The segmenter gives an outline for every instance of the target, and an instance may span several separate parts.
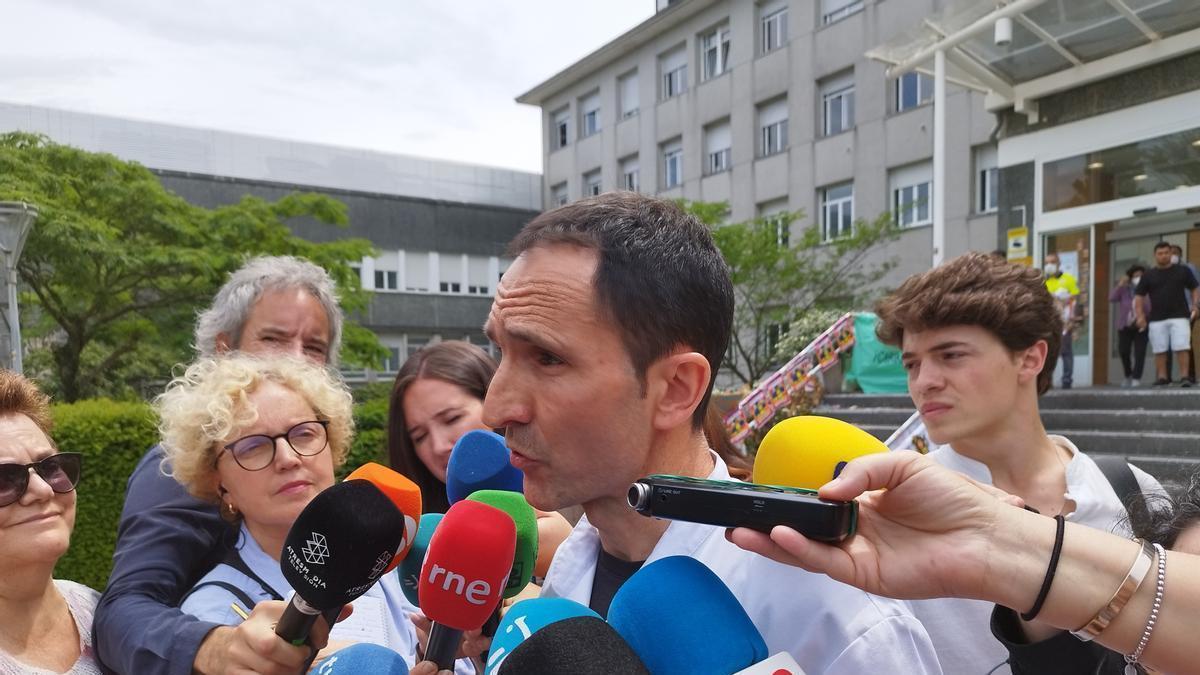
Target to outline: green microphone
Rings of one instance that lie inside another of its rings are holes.
[[[531,579],[538,552],[538,534],[536,513],[521,493],[501,490],[479,490],[469,495],[468,500],[480,502],[498,509],[508,514],[516,525],[516,546],[512,569],[507,583],[503,591],[503,598],[507,599],[515,596],[525,589]]]

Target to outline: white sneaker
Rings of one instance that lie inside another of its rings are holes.
[[[1133,379],[1127,376],[1120,385],[1121,388],[1131,388],[1133,385]]]
[[[1139,379],[1131,379],[1131,387],[1136,388],[1141,387],[1143,384],[1141,380]]]

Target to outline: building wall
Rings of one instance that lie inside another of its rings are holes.
[[[746,1],[709,2],[700,12],[686,6],[703,0],[688,0],[659,12],[659,16],[687,9],[695,14],[682,23],[649,34],[643,43],[593,71],[555,84],[558,90],[542,99],[544,142],[544,201],[552,206],[553,188],[565,182],[569,201],[583,197],[583,174],[600,169],[602,190],[619,188],[621,158],[638,154],[641,191],[667,197],[729,202],[731,222],[754,218],[762,204],[785,198],[790,209],[804,211],[809,218],[793,225],[794,229],[817,221],[819,188],[844,181],[854,181],[855,217],[870,219],[890,209],[889,170],[932,160],[932,107],[927,104],[899,113],[893,112],[894,83],[886,79],[884,65],[867,59],[863,53],[913,25],[945,3],[926,0],[867,1],[862,11],[829,25],[821,25],[819,0],[789,0],[789,41],[784,47],[762,55],[758,45],[759,4]],[[994,213],[976,214],[973,148],[988,143],[996,119],[984,111],[981,95],[949,85],[947,102],[948,140],[946,237],[948,257],[971,249],[992,250],[1001,241]],[[856,117],[853,129],[828,137],[821,135],[820,81],[853,69]],[[895,258],[899,264],[879,285],[894,286],[907,275],[927,268],[931,257],[931,227],[918,225],[876,259]],[[787,96],[789,144],[785,153],[759,158],[756,105],[782,96]],[[728,72],[700,83],[700,35],[727,20],[732,33]],[[704,126],[728,117],[732,139],[732,170],[710,176],[704,176]],[[659,101],[659,54],[683,43],[688,57],[688,90],[682,95]],[[668,190],[663,185],[662,143],[679,137],[683,148],[683,185]],[[637,68],[640,110],[636,116],[615,122],[619,110],[618,77]],[[601,116],[600,133],[580,139],[580,99],[599,90]],[[551,141],[556,111],[569,109],[569,145],[556,149]]]

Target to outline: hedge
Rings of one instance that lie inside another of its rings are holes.
[[[53,436],[60,450],[80,452],[84,455],[83,477],[78,489],[76,523],[69,551],[56,566],[55,577],[73,580],[98,590],[104,589],[112,567],[112,556],[128,478],[145,452],[157,442],[156,419],[149,405],[141,402],[121,402],[103,399],[51,406],[54,423]],[[347,461],[338,477],[369,460],[387,464],[385,441],[387,409],[387,398],[367,400],[355,405],[355,417],[358,430]]]

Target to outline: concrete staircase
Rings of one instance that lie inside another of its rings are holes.
[[[1133,389],[1101,388],[1051,391],[1040,400],[1041,415],[1049,433],[1067,436],[1083,451],[1090,454],[1112,454],[1126,456],[1133,463],[1163,480],[1183,479],[1200,469],[1200,389]],[[829,394],[814,413],[842,419],[885,439],[914,412],[911,400],[904,395]]]

